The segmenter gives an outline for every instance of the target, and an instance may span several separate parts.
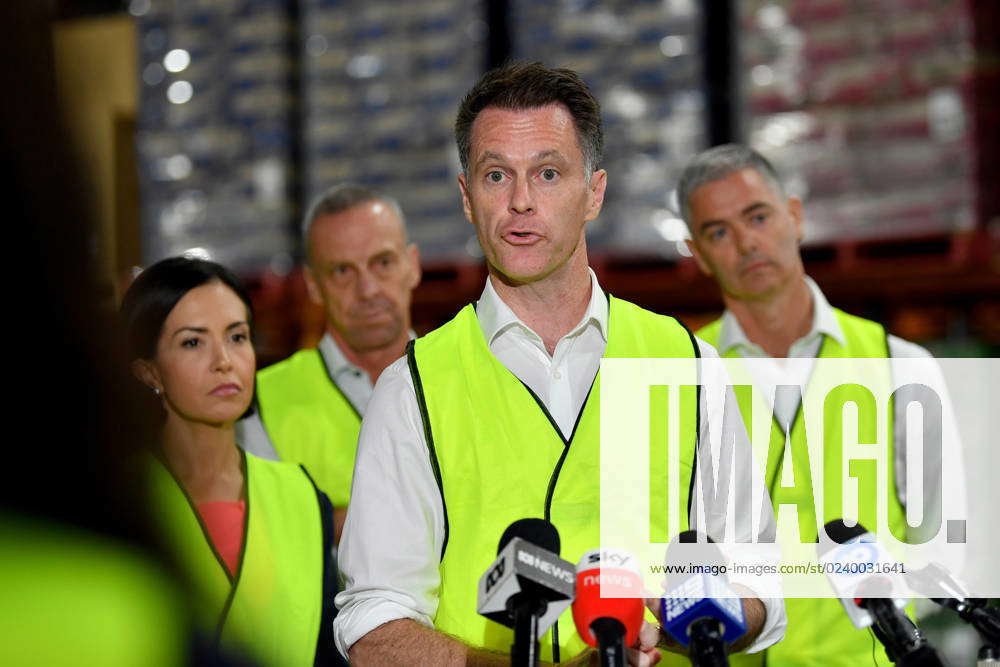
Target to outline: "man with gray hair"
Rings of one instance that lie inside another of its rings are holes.
[[[721,356],[754,359],[848,357],[875,358],[930,357],[926,349],[888,334],[880,324],[848,314],[830,305],[815,282],[806,275],[798,247],[802,239],[802,203],[797,197],[786,195],[775,169],[760,153],[742,145],[729,144],[712,148],[696,156],[682,172],[676,196],[691,237],[688,244],[701,271],[718,282],[726,308],[722,317],[699,330],[696,335],[715,346]],[[732,665],[761,664],[800,665],[855,665],[872,663],[875,639],[854,627],[837,599],[786,599],[788,622],[785,639],[758,656],[733,656]],[[819,525],[838,516],[816,517],[816,509],[801,499],[814,497],[808,469],[801,466],[809,457],[799,397],[775,393],[769,451],[782,452],[775,466],[769,459],[765,476],[776,513],[782,504],[795,504],[798,512],[800,539],[803,543],[816,541]],[[903,428],[892,431],[886,460],[896,462],[889,479],[888,520],[895,536],[906,533],[905,492],[906,436]],[[864,525],[866,513],[878,506],[876,488],[859,488],[859,512]],[[894,422],[905,425],[908,402],[899,389],[896,396]],[[808,384],[809,376],[788,378],[765,384]],[[786,462],[794,471],[795,485],[790,487],[783,482]],[[876,664],[890,664],[881,650]],[[827,443],[833,432],[823,434]],[[824,449],[824,460],[832,455]]]
[[[376,380],[387,366],[402,356],[411,337],[410,318],[411,295],[421,276],[417,246],[408,242],[401,208],[395,199],[356,184],[341,184],[327,190],[308,208],[301,234],[306,257],[305,280],[311,300],[324,309],[326,331],[317,348],[300,350],[292,356],[257,373],[256,414],[240,423],[240,442],[246,450],[262,456],[301,463],[335,506],[335,537],[338,541],[348,502],[359,428]]]

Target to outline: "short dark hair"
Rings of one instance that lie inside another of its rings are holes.
[[[155,355],[157,344],[165,321],[173,309],[183,296],[196,287],[216,281],[220,282],[233,290],[247,308],[248,325],[253,336],[253,309],[251,300],[241,281],[228,269],[217,263],[201,259],[180,256],[161,260],[143,271],[133,282],[124,296],[120,310],[128,347],[129,359],[152,359]]]
[[[587,177],[598,168],[602,158],[603,138],[600,105],[586,84],[575,71],[563,68],[548,68],[539,62],[529,63],[512,62],[487,72],[465,96],[459,107],[455,123],[455,135],[463,172],[468,176],[471,135],[473,123],[480,112],[487,107],[515,110],[534,109],[556,103],[564,105],[573,118],[585,165]]]

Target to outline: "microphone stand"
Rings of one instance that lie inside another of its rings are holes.
[[[1000,666],[1000,611],[987,605],[985,600],[974,598],[965,599],[945,598],[930,598],[937,604],[955,611],[961,619],[974,627],[984,642],[978,654],[978,667],[987,667]]]
[[[937,604],[955,611],[961,619],[973,626],[983,639],[986,644],[996,646],[1000,645],[1000,610],[987,606],[985,601],[980,599],[969,599],[931,598]]]
[[[860,605],[867,609],[875,619],[874,631],[879,640],[884,644],[888,658],[895,664],[907,667],[945,667],[936,652],[928,643],[914,623],[904,615],[896,613],[891,601],[887,604],[871,604],[869,600],[863,600]]]
[[[538,599],[520,594],[511,597],[508,606],[515,621],[514,630],[514,642],[511,648],[511,667],[539,667],[539,620],[548,605]]]
[[[624,644],[625,628],[621,622],[612,618],[598,618],[590,626],[598,641],[600,660],[601,667],[625,667],[625,648]]]
[[[724,642],[721,623],[716,619],[705,617],[694,621],[689,627],[691,639],[689,649],[689,655],[693,666],[700,667],[728,667],[729,663]]]

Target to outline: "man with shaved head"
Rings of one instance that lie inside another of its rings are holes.
[[[255,454],[301,463],[334,504],[337,540],[341,529],[349,497],[358,431],[376,380],[387,366],[402,356],[410,336],[410,296],[421,277],[417,247],[407,240],[402,211],[395,199],[359,185],[343,184],[330,188],[313,203],[304,219],[302,238],[306,255],[305,278],[310,299],[324,310],[326,332],[316,348],[303,350],[257,373],[257,414],[241,422],[241,445]]]

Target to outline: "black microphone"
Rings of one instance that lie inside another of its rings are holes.
[[[934,602],[957,613],[961,619],[975,628],[985,642],[994,646],[1000,646],[1000,610],[986,605],[986,600],[980,599],[929,598]]]
[[[827,522],[824,529],[830,540],[822,540],[817,548],[821,562],[839,565],[836,569],[846,573],[827,571],[827,578],[857,628],[871,627],[875,635],[884,646],[889,659],[896,664],[917,667],[944,667],[942,661],[915,624],[902,610],[907,600],[893,596],[902,585],[898,578],[879,572],[858,576],[866,569],[859,566],[875,563],[887,563],[890,559],[887,552],[879,546],[874,536],[860,524],[850,527],[841,520]]]
[[[718,547],[708,538],[699,541],[697,531],[690,530],[682,533],[668,547],[664,565],[673,569],[695,567],[700,571],[691,571],[668,582],[668,591],[661,599],[661,621],[663,628],[683,646],[688,647],[692,665],[706,667],[723,667],[728,665],[727,646],[747,632],[741,598],[732,597],[725,571],[725,561]],[[699,544],[697,563],[691,563],[688,557],[682,564],[679,544]]]
[[[533,667],[539,664],[538,640],[573,601],[575,589],[575,566],[559,557],[560,543],[558,532],[550,522],[538,518],[516,520],[505,531],[499,541],[497,558],[479,580],[478,613],[498,623],[514,629],[514,642],[511,649],[511,665]]]
[[[987,599],[969,597],[965,586],[942,566],[932,562],[922,568],[905,573],[905,579],[911,589],[939,605],[955,612],[961,619],[975,628],[985,642],[994,646],[1000,646],[1000,610],[987,606]]]

